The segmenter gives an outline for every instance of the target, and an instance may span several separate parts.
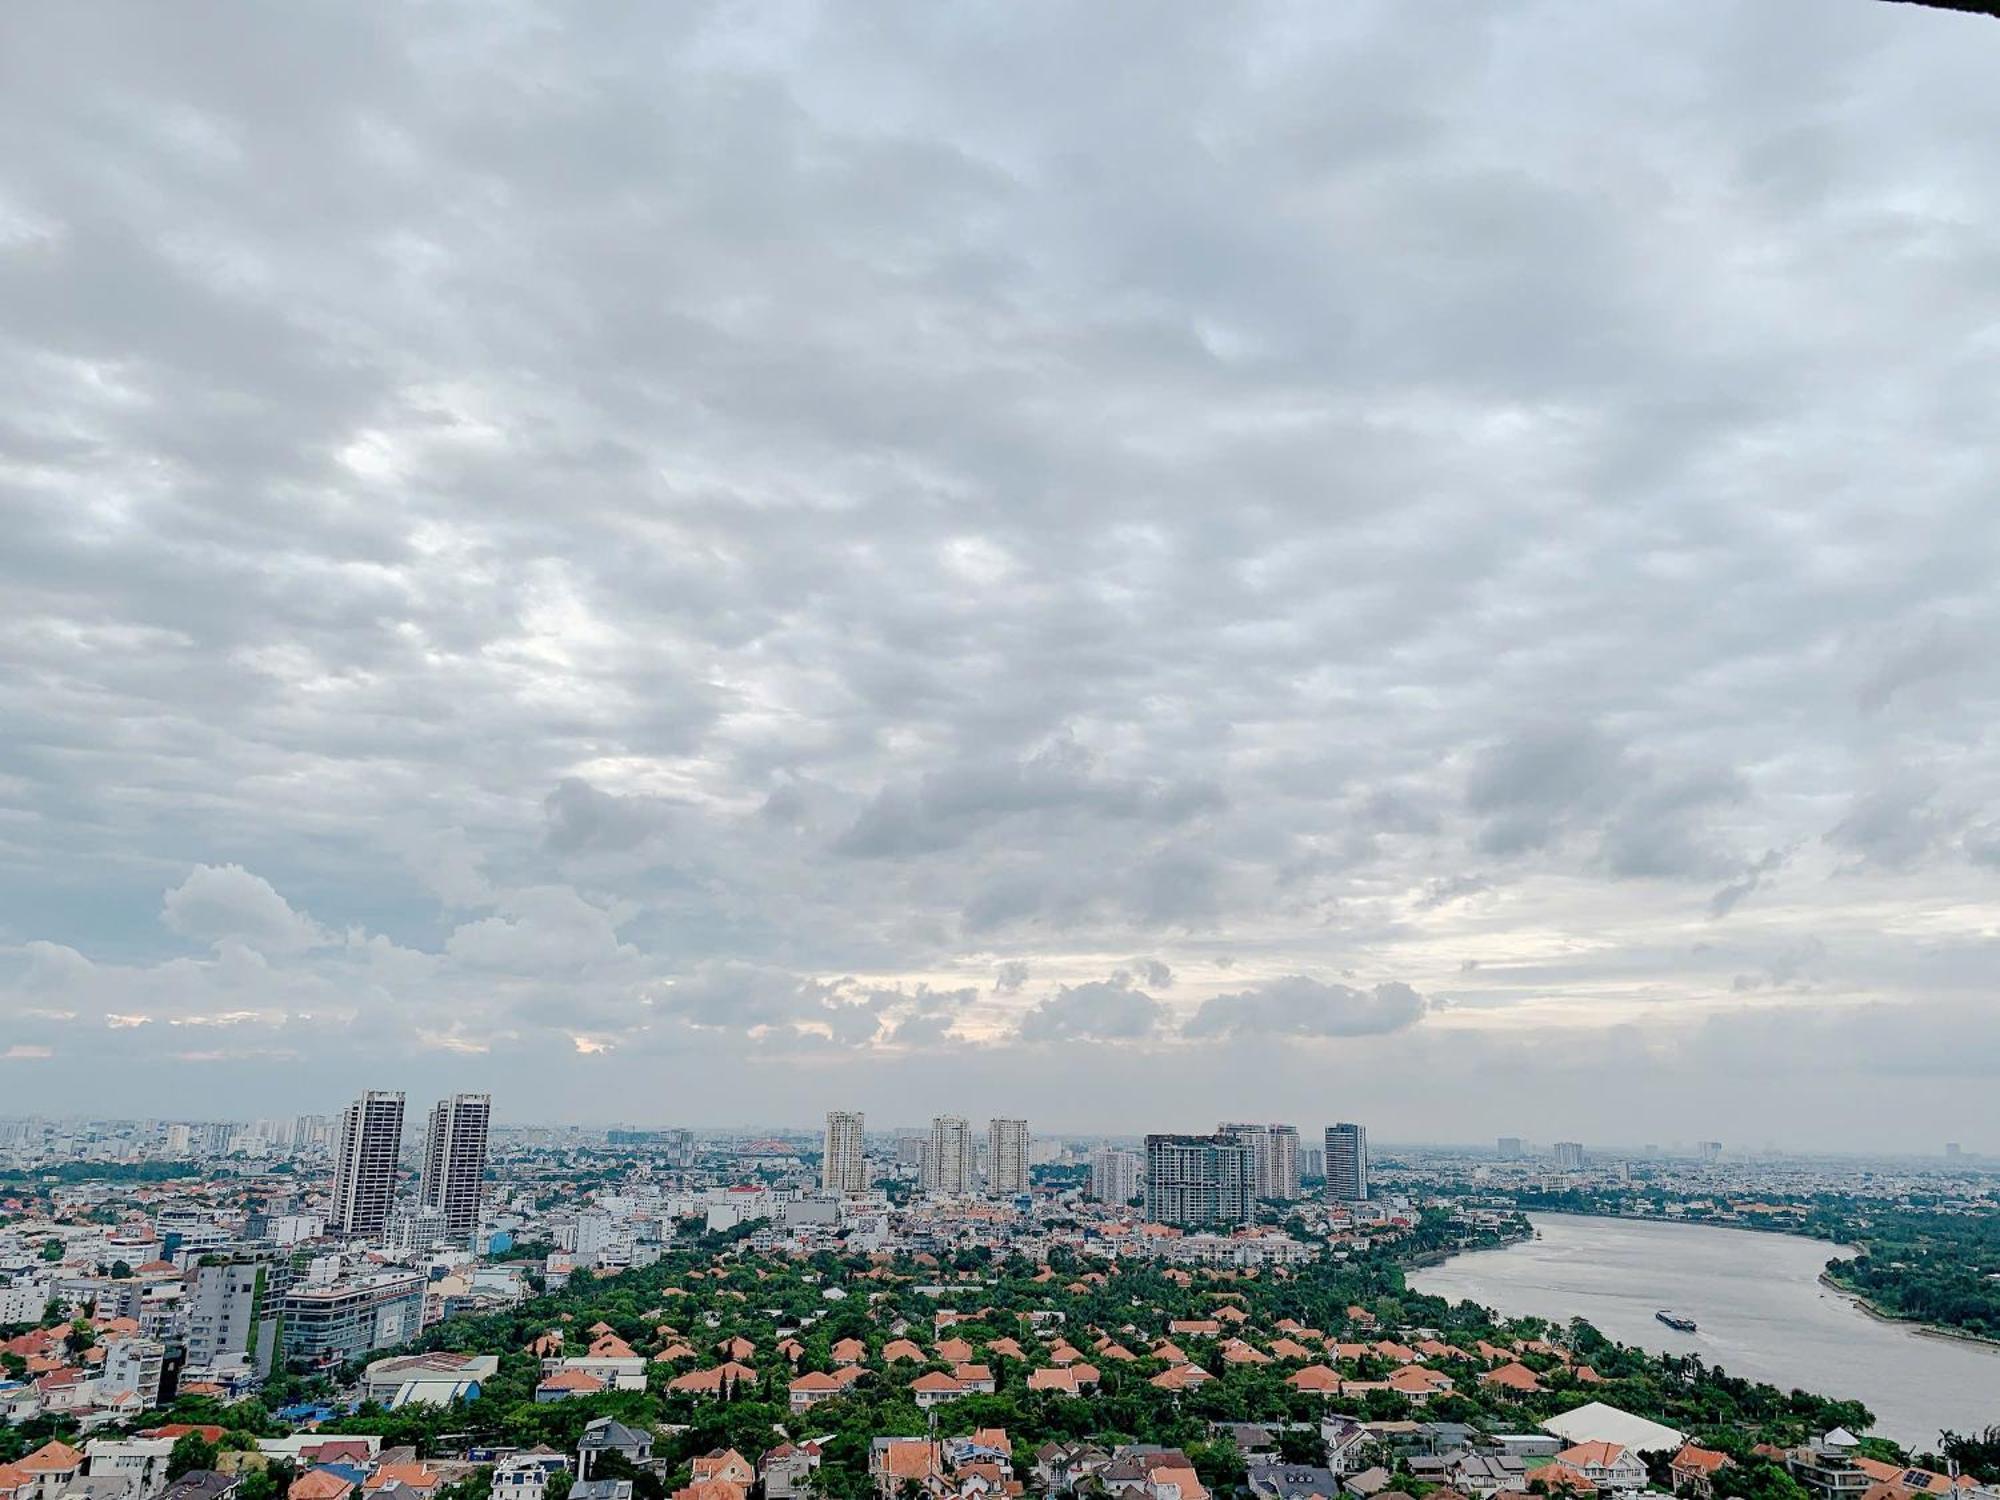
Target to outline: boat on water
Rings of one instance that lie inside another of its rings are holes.
[[[1680,1331],[1689,1332],[1697,1332],[1697,1323],[1692,1319],[1668,1310],[1663,1309],[1656,1312],[1657,1320],[1670,1327]]]

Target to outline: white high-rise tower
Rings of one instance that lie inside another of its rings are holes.
[[[860,1193],[867,1189],[867,1175],[863,1148],[864,1114],[857,1111],[829,1111],[826,1116],[821,1173],[821,1189],[828,1193]]]
[[[969,1123],[964,1116],[941,1115],[933,1118],[922,1167],[922,1187],[926,1193],[941,1196],[963,1196],[972,1190],[974,1179],[974,1148]]]
[[[1027,1120],[995,1118],[989,1121],[988,1144],[988,1193],[997,1197],[1009,1197],[1028,1192],[1030,1185],[1030,1135]]]

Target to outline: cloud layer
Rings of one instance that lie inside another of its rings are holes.
[[[1995,96],[1980,18],[1816,0],[1444,12],[1385,1],[1352,7],[951,8],[616,11],[292,6],[195,14],[36,6],[0,18],[0,811],[0,1092],[35,1109],[112,1096],[139,1112],[320,1107],[369,1084],[492,1086],[511,1115],[791,1121],[846,1102],[894,1120],[949,1106],[1115,1130],[1244,1116],[1369,1117],[1379,1132],[1862,1141],[1826,1078],[1965,1067],[1967,1028],[1990,1030],[2000,803],[1996,478]],[[1614,1064],[1647,1086],[1610,1104],[1579,1082]],[[1969,1100],[1953,1131],[2000,1138],[1990,1089]]]

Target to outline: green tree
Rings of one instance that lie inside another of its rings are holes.
[[[43,1243],[40,1252],[40,1257],[43,1261],[52,1263],[61,1261],[65,1253],[62,1240],[55,1238],[50,1238]]]
[[[170,1482],[191,1471],[213,1469],[219,1450],[198,1431],[190,1431],[176,1439],[169,1454],[166,1473]]]

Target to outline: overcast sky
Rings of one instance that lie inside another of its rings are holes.
[[[1024,1113],[1046,1132],[1362,1119],[1381,1137],[2000,1148],[2000,755],[1991,732],[1999,689],[2000,25],[1863,0],[1676,0],[1655,4],[553,6],[10,5],[0,30],[0,1110],[243,1116],[329,1110],[363,1087],[492,1088],[500,1119],[709,1124]]]

